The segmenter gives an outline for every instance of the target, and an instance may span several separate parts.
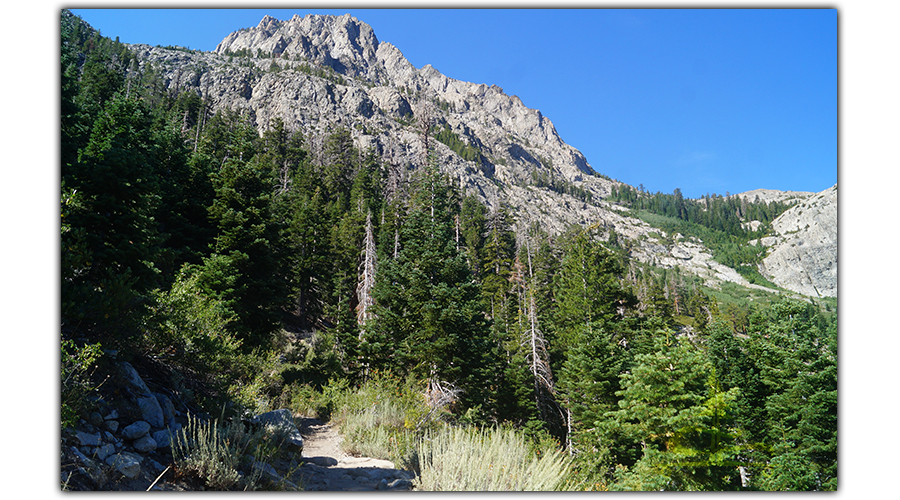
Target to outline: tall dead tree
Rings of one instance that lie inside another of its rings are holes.
[[[536,300],[534,290],[534,276],[529,239],[525,236],[524,241],[526,249],[528,278],[523,280],[520,260],[517,255],[515,266],[517,270],[514,274],[514,280],[518,281],[522,291],[523,303],[523,311],[526,323],[521,338],[521,343],[526,349],[526,357],[533,380],[536,402],[541,419],[548,422],[560,411],[555,400],[555,386],[549,360],[549,348],[539,325]]]
[[[374,236],[371,212],[368,212],[366,219],[364,243],[361,256],[360,269],[360,277],[357,289],[358,304],[356,308],[357,320],[360,329],[359,337],[361,341],[365,334],[364,326],[366,322],[374,317],[371,308],[374,304],[374,300],[372,294],[375,284],[376,264],[376,246]]]

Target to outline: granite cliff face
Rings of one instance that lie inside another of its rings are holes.
[[[214,112],[224,108],[248,112],[262,132],[275,117],[281,118],[290,130],[299,130],[310,138],[311,146],[339,126],[350,129],[359,148],[372,148],[400,168],[415,169],[424,156],[418,119],[430,117],[435,130],[448,129],[468,146],[479,151],[481,159],[468,162],[443,144],[434,141],[442,168],[458,181],[465,191],[476,194],[492,207],[502,199],[517,209],[520,219],[541,221],[553,233],[595,218],[571,209],[555,210],[553,218],[532,203],[547,196],[534,191],[533,179],[538,176],[580,188],[600,201],[615,182],[596,175],[582,154],[561,139],[551,121],[538,110],[527,108],[518,97],[505,94],[499,87],[453,80],[427,65],[417,70],[393,44],[378,41],[371,27],[350,16],[307,16],[281,21],[266,16],[258,26],[229,34],[212,53],[175,51],[144,45],[132,45],[141,60],[152,62],[162,73],[171,91],[193,89],[212,102]],[[569,196],[553,197],[557,204],[583,205]]]
[[[760,265],[760,272],[775,284],[792,291],[814,297],[837,297],[837,257],[838,251],[837,228],[837,185],[827,190],[804,197],[772,222],[773,236],[762,238],[759,243],[769,247],[768,254]]]
[[[152,63],[172,93],[193,89],[211,104],[212,112],[229,109],[247,113],[262,133],[274,118],[281,118],[289,130],[305,134],[313,156],[319,154],[325,137],[339,127],[349,129],[358,148],[375,150],[394,171],[409,172],[421,165],[425,155],[421,132],[423,119],[432,125],[432,134],[447,129],[476,154],[467,158],[444,144],[431,139],[441,167],[466,194],[474,194],[493,209],[504,203],[510,207],[521,229],[536,222],[555,235],[573,224],[598,227],[603,235],[615,228],[617,235],[634,241],[632,256],[638,260],[664,267],[677,266],[713,281],[726,280],[749,285],[736,271],[716,263],[702,243],[675,238],[665,243],[654,236],[662,232],[627,214],[626,210],[603,200],[618,182],[595,173],[584,156],[561,139],[550,119],[497,86],[459,81],[444,75],[428,64],[418,70],[392,44],[378,40],[371,27],[348,14],[341,16],[296,16],[284,22],[266,15],[256,27],[243,29],[226,36],[213,52],[183,51],[140,45],[130,46],[143,63]],[[765,269],[777,269],[781,264],[771,261]],[[540,187],[553,183],[557,188]]]

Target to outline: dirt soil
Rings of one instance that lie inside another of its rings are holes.
[[[296,417],[295,421],[304,439],[304,445],[301,457],[303,462],[298,464],[294,461],[272,464],[283,476],[301,489],[315,491],[363,491],[386,490],[412,490],[413,473],[395,468],[391,461],[374,458],[350,456],[343,452],[341,446],[342,437],[333,427],[314,418]]]

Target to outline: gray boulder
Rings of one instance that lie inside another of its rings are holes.
[[[142,416],[142,419],[149,423],[152,427],[159,428],[165,427],[166,423],[163,410],[156,397],[152,395],[146,395],[138,398],[137,403]]]
[[[100,460],[105,460],[111,455],[115,453],[115,447],[113,444],[107,443],[97,449],[96,453],[96,457]]]
[[[177,435],[178,430],[181,428],[180,424],[176,424],[176,426],[170,429],[165,429],[153,432],[152,435],[153,438],[156,442],[158,448],[166,448],[170,447],[172,442]]]
[[[291,411],[287,409],[280,409],[257,415],[250,420],[252,424],[257,425],[270,426],[280,430],[285,433],[286,447],[292,451],[300,451],[303,447],[303,439],[299,431],[293,421]]]
[[[120,365],[120,371],[123,380],[128,388],[138,395],[149,395],[151,392],[143,380],[134,368],[127,362],[122,362]]]
[[[80,446],[99,446],[101,443],[101,433],[91,434],[80,431],[76,431],[76,438]]]
[[[175,417],[175,412],[174,405],[169,397],[163,394],[159,393],[153,393],[158,402],[161,408],[165,425],[172,425]],[[162,425],[157,427],[163,427]]]
[[[134,440],[142,437],[149,432],[151,427],[149,423],[145,421],[138,421],[126,427],[122,431],[122,435],[125,439],[130,440]]]
[[[388,488],[392,490],[408,490],[412,489],[413,484],[409,479],[398,478],[388,483]]]
[[[82,467],[79,468],[81,472],[87,475],[96,483],[101,483],[105,481],[105,474],[99,465],[85,455],[75,447],[71,447],[70,450]]]
[[[295,427],[290,409],[279,409],[255,416],[251,419],[251,423],[258,425],[268,425],[278,427]]]
[[[110,456],[104,461],[109,465],[130,479],[137,477],[140,473],[141,469],[141,463],[143,458],[136,454],[127,452],[122,452]]]
[[[123,362],[119,364],[121,376],[126,386],[135,395],[142,418],[154,427],[161,428],[166,425],[163,410],[158,400],[151,392],[146,384],[134,368],[128,362]]]
[[[89,417],[89,420],[91,424],[97,427],[100,427],[103,423],[103,419],[99,412],[92,412]]]
[[[157,443],[151,435],[145,435],[135,440],[132,445],[136,451],[143,453],[149,452],[155,450],[157,447]]]

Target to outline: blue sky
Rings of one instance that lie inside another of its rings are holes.
[[[183,46],[211,51],[229,32],[256,25],[266,13],[284,21],[295,15],[349,13],[372,26],[379,40],[394,43],[417,68],[430,64],[449,77],[477,83],[496,84],[551,119],[563,140],[582,151],[596,171],[632,185],[669,193],[679,187],[687,197],[741,192],[759,188],[819,192],[838,182],[838,11],[833,9],[671,9],[667,10],[545,9],[344,9],[334,10],[266,9],[224,10],[196,9],[104,10],[76,9],[72,10],[105,35],[125,42]]]

